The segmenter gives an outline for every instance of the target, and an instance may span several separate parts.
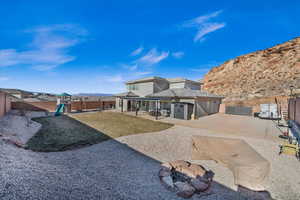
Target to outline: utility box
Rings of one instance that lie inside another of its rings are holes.
[[[280,117],[278,113],[277,104],[261,104],[260,107],[260,112],[258,116],[261,118],[266,119],[280,119]]]

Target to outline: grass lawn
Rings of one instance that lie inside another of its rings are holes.
[[[135,134],[150,132],[154,132],[164,130],[169,128],[173,126],[173,124],[165,123],[146,119],[133,116],[115,112],[96,112],[94,113],[87,113],[75,114],[71,115],[71,117],[91,127],[100,131],[113,138]]]
[[[36,151],[42,151],[46,152],[55,151],[62,151],[76,148],[87,145],[95,144],[113,138],[134,134],[159,131],[172,127],[172,124],[158,122],[114,112],[96,112],[92,113],[88,113],[74,114],[67,116],[36,118],[33,120],[42,124],[42,129],[26,143],[26,148]]]

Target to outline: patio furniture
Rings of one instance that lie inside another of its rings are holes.
[[[300,153],[299,146],[298,144],[294,144],[286,143],[282,145],[280,145],[280,150],[279,155],[283,154],[290,155],[295,155],[298,160],[300,160]]]

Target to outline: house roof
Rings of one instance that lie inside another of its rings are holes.
[[[179,77],[175,78],[165,78],[154,76],[152,77],[148,77],[134,80],[126,82],[126,84],[131,84],[145,82],[154,81],[152,80],[160,79],[168,81],[169,83],[173,83],[186,82],[186,81],[190,82],[199,83],[200,85],[200,82],[198,81],[189,80],[184,78]]]
[[[147,82],[152,81],[156,79],[165,79],[160,77],[154,76],[152,77],[148,77],[134,80],[126,82],[126,84],[130,84],[143,82]]]
[[[113,96],[72,96],[72,100],[77,100],[92,101],[115,101],[115,98],[117,97]]]
[[[200,84],[200,82],[198,81],[189,80],[184,78],[179,77],[177,78],[167,78],[166,80],[170,83],[174,83],[187,82],[191,82]]]
[[[30,92],[18,89],[14,89],[0,88],[0,91],[5,92],[11,94],[23,94],[21,93],[26,94],[32,94],[34,93]]]
[[[175,97],[188,98],[205,97],[219,98],[223,98],[223,97],[213,94],[208,93],[208,92],[198,90],[194,90],[183,88],[176,88],[172,89],[168,89],[157,93],[155,93],[147,96],[150,97],[162,97],[177,98]]]
[[[140,97],[134,93],[130,91],[128,92],[120,93],[113,96],[120,97]]]

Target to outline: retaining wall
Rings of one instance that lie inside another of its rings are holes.
[[[2,92],[0,92],[0,117],[4,116],[5,114],[11,110],[11,102],[8,95],[6,93]]]

